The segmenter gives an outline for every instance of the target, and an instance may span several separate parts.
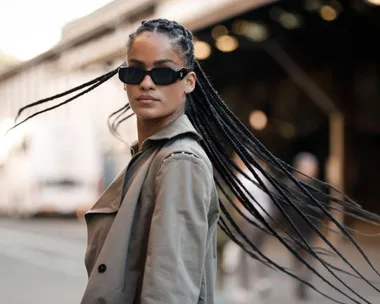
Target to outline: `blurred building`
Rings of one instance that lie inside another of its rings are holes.
[[[16,66],[21,63],[21,61],[14,57],[10,55],[5,53],[0,50],[0,74]]]
[[[163,17],[177,20],[193,30],[200,29],[226,18],[271,2],[267,0],[232,0],[192,1],[190,6],[187,0],[154,0],[132,1],[116,0],[88,15],[66,25],[62,31],[62,40],[53,48],[31,60],[0,74],[0,119],[14,118],[18,109],[29,103],[66,90],[98,76],[121,64],[124,59],[125,47],[129,34],[145,19],[157,17]],[[74,102],[66,105],[49,113],[45,113],[37,120],[50,119],[72,119],[79,120],[84,116],[92,120],[97,129],[104,153],[112,156],[120,162],[116,166],[120,168],[125,164],[129,151],[125,144],[119,141],[110,134],[107,125],[107,119],[109,114],[123,106],[126,101],[126,96],[119,81],[116,77],[94,91],[85,95]],[[135,122],[131,119],[120,127],[121,133],[129,144],[136,138]],[[63,98],[24,112],[23,117],[63,101]],[[32,124],[34,120],[27,122],[24,128]]]
[[[259,8],[234,15],[195,33],[205,51],[203,55],[203,66],[227,104],[268,148],[277,156],[290,162],[298,151],[308,151],[316,155],[322,165],[320,178],[328,181],[346,192],[370,210],[380,212],[378,203],[380,175],[380,119],[380,49],[375,41],[380,33],[380,7],[375,5],[377,1],[295,0],[274,2]]]

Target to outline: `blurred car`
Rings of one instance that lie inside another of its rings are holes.
[[[20,136],[19,140],[13,142],[3,163],[0,175],[1,186],[0,209],[4,211],[11,216],[32,216],[40,213],[75,214],[80,215],[93,205],[103,190],[103,167],[102,152],[93,127],[88,121],[82,120],[80,124],[67,121],[60,121],[54,120],[36,125]]]

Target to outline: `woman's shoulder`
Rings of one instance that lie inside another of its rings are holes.
[[[157,160],[161,162],[166,161],[173,161],[181,159],[187,159],[199,164],[209,171],[212,170],[212,164],[207,154],[197,139],[191,136],[179,136],[166,142],[160,149],[157,155]]]

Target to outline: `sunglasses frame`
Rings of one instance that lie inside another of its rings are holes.
[[[120,66],[118,72],[119,80],[124,83],[130,85],[139,85],[143,81],[147,74],[148,75],[149,75],[153,82],[157,85],[169,85],[174,83],[178,81],[179,80],[183,80],[186,75],[191,71],[191,69],[184,67],[176,69],[175,69],[168,67],[160,67],[154,68],[150,70],[145,70],[141,68],[138,67]],[[128,69],[137,69],[143,72],[144,73],[142,78],[140,82],[138,83],[127,83],[122,80],[121,73],[122,70],[126,70]],[[172,71],[172,82],[165,84],[157,84],[152,76],[152,72],[153,72],[158,69],[168,69]]]

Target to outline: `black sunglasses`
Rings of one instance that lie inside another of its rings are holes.
[[[164,67],[154,68],[148,71],[144,70],[140,68],[134,67],[121,66],[118,72],[119,78],[123,83],[133,85],[137,85],[142,82],[146,75],[149,75],[154,83],[157,85],[169,85],[174,83],[178,80],[182,80],[191,70],[187,68],[173,69],[168,67]]]

